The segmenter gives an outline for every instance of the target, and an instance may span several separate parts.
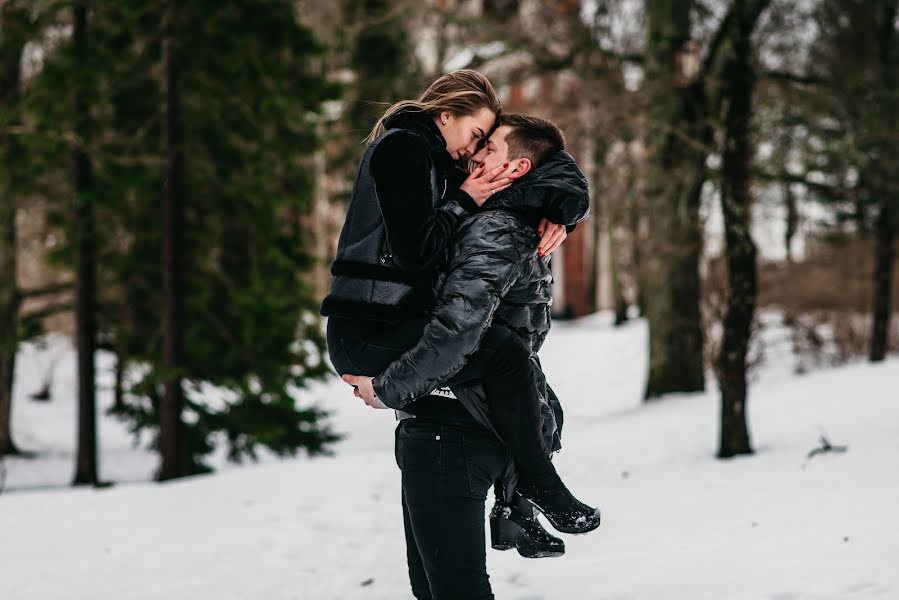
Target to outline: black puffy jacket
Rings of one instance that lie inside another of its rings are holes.
[[[400,409],[435,389],[461,369],[494,321],[516,331],[535,358],[550,328],[551,285],[552,277],[548,259],[537,258],[536,251],[539,241],[536,231],[541,215],[556,223],[572,226],[589,215],[589,196],[586,180],[569,153],[562,151],[486,202],[480,210],[463,221],[450,247],[448,261],[439,274],[436,287],[437,301],[419,342],[374,379],[374,388],[379,398],[390,407]],[[461,394],[454,388],[461,401],[483,421],[489,421],[484,404],[468,392]],[[545,414],[554,398],[552,391],[544,388]],[[557,427],[551,421],[543,428],[553,430]]]

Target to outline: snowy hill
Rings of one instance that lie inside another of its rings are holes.
[[[511,552],[487,551],[496,597],[503,600],[710,600],[899,598],[899,359],[879,366],[860,364],[796,377],[775,363],[760,370],[751,389],[748,412],[757,455],[725,462],[714,460],[718,410],[716,393],[676,396],[645,407],[640,401],[646,366],[646,329],[641,321],[614,330],[603,315],[555,326],[542,355],[546,370],[567,411],[564,447],[555,464],[577,495],[603,507],[603,526],[590,536],[566,536],[567,554],[558,559],[526,560]],[[19,363],[13,422],[20,445],[41,452],[35,460],[7,460],[6,491],[0,498],[0,598],[11,600],[51,599],[136,600],[166,598],[301,600],[410,598],[405,567],[398,473],[392,454],[393,414],[366,408],[337,380],[311,391],[321,405],[334,411],[335,428],[348,434],[331,458],[266,459],[259,465],[225,468],[212,475],[162,484],[148,482],[156,457],[132,446],[124,427],[104,417],[100,423],[101,477],[124,483],[102,490],[65,488],[72,473],[74,434],[73,357],[59,339],[48,350],[24,349]],[[60,356],[52,403],[35,403],[26,396],[40,386],[39,373],[55,350]],[[849,446],[845,453],[827,453],[806,459],[823,429],[832,443]]]

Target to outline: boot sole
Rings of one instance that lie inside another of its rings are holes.
[[[491,544],[494,549],[502,551],[517,549],[521,556],[527,558],[544,558],[562,556],[565,552],[564,544],[560,546],[534,543],[529,543],[522,527],[508,518],[496,517],[490,517]]]

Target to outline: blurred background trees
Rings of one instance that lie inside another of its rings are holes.
[[[752,452],[745,407],[754,363],[764,360],[763,329],[785,326],[807,360],[800,368],[863,358],[881,360],[899,347],[896,318],[897,144],[897,0],[745,0],[672,2],[665,0],[474,0],[295,2],[4,2],[0,3],[0,415],[0,454],[18,451],[9,419],[16,347],[51,330],[71,334],[79,356],[79,450],[75,482],[96,483],[103,473],[96,457],[94,348],[115,354],[114,411],[138,432],[149,430],[162,454],[161,479],[206,470],[203,458],[222,440],[234,460],[266,447],[278,453],[325,451],[336,438],[321,410],[306,403],[302,387],[329,373],[317,307],[329,284],[328,268],[366,135],[387,103],[414,96],[437,75],[458,68],[478,68],[494,81],[507,110],[535,113],[558,122],[592,187],[593,214],[553,257],[556,317],[570,318],[608,309],[619,326],[644,316],[650,329],[646,400],[717,385],[721,398],[719,457]]]
[[[324,50],[288,4],[203,3],[186,6],[150,3],[112,2],[92,6],[46,3],[40,24],[29,31],[33,54],[21,53],[19,64],[39,55],[41,63],[17,83],[21,93],[19,124],[3,121],[25,156],[30,182],[16,191],[17,198],[46,198],[46,231],[61,241],[45,253],[47,261],[60,267],[60,280],[75,281],[76,332],[83,411],[76,482],[97,481],[91,430],[94,412],[92,346],[116,353],[119,371],[116,410],[138,432],[146,427],[157,432],[162,458],[161,479],[204,470],[202,459],[220,434],[233,458],[252,456],[261,445],[279,453],[322,452],[335,437],[316,408],[304,404],[298,389],[327,373],[323,337],[316,318],[318,301],[305,278],[312,263],[300,220],[311,210],[314,181],[302,161],[319,146],[315,124],[323,102],[336,96],[340,86],[326,80],[314,61]]]

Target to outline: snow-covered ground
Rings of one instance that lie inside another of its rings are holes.
[[[685,600],[899,598],[899,359],[879,366],[860,364],[795,377],[783,366],[790,356],[774,352],[755,376],[748,408],[756,455],[729,461],[715,461],[718,410],[716,393],[676,396],[645,406],[640,401],[646,366],[646,328],[642,321],[612,329],[605,314],[556,325],[543,352],[544,367],[566,408],[565,446],[555,464],[576,494],[603,507],[603,526],[587,536],[566,536],[567,555],[556,559],[526,560],[513,553],[488,550],[488,564],[497,598],[505,600]],[[308,397],[334,412],[333,423],[347,435],[332,457],[265,460],[256,465],[222,468],[216,474],[161,484],[149,482],[156,457],[132,445],[122,425],[101,417],[101,477],[123,483],[101,490],[66,488],[73,469],[74,409],[72,356],[59,341],[48,349],[24,348],[17,372],[14,425],[20,446],[39,452],[39,458],[7,460],[6,490],[0,497],[0,599],[201,599],[409,599],[399,499],[399,474],[392,455],[392,413],[367,409],[338,381],[313,387]],[[60,354],[53,403],[42,404],[28,399],[54,350]],[[822,432],[849,451],[806,458]]]

